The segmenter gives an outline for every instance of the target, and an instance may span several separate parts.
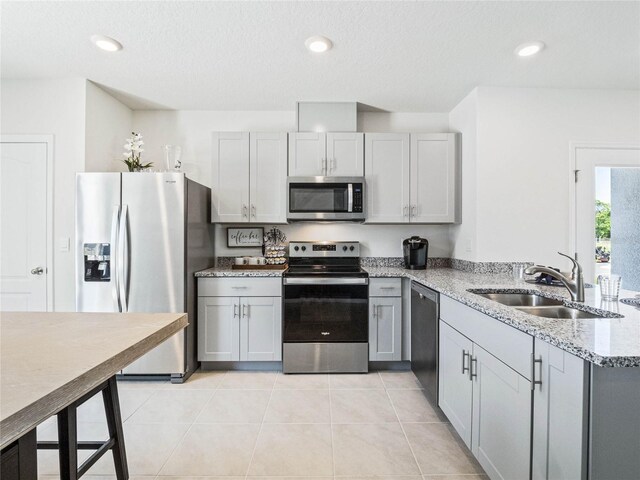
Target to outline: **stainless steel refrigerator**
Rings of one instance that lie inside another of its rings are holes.
[[[79,173],[76,178],[76,310],[87,312],[187,312],[189,320],[188,327],[133,363],[122,372],[126,375],[170,375],[173,382],[182,382],[197,368],[196,343],[195,272],[214,265],[213,226],[210,222],[210,189],[187,178],[182,173]]]

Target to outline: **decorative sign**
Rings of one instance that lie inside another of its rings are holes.
[[[264,229],[262,227],[256,228],[237,228],[227,227],[227,246],[230,248],[242,248],[261,247],[263,244]]]

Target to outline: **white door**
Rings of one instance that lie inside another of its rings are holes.
[[[419,223],[453,223],[456,219],[456,179],[457,175],[456,142],[455,134],[411,134],[411,221]]]
[[[197,356],[199,361],[236,361],[240,360],[239,346],[240,304],[238,297],[198,297],[198,351]]]
[[[410,183],[410,175],[409,134],[391,133],[365,133],[365,168],[367,215],[366,223],[409,223]]]
[[[364,144],[364,133],[326,133],[327,155],[327,176],[334,176],[359,177],[364,176],[364,156],[363,152]]]
[[[3,141],[1,145],[0,180],[0,311],[47,311],[47,147],[47,143],[23,143]]]
[[[587,283],[594,283],[599,274],[620,274],[622,278],[622,288],[633,290],[640,290],[640,262],[637,255],[637,246],[640,241],[640,153],[640,147],[609,147],[586,146],[576,148],[575,154],[577,175],[575,204],[576,210],[576,251]],[[596,259],[596,247],[601,252]],[[606,253],[610,254],[608,259]]]
[[[401,319],[402,297],[371,297],[369,304],[370,313],[369,318],[369,359],[372,361],[397,361],[401,360],[402,337]]]
[[[471,449],[472,413],[472,390],[473,386],[469,373],[469,361],[473,346],[471,340],[464,336],[444,322],[440,321],[439,342],[439,394],[438,405],[445,414],[466,445]]]
[[[211,185],[212,207],[212,222],[249,222],[249,132],[221,132],[213,133],[212,146],[212,181]]]
[[[326,137],[325,133],[305,132],[293,132],[289,134],[289,176],[327,176]]]
[[[281,331],[281,297],[240,297],[241,316],[240,331],[240,361],[281,361],[282,336]]]
[[[471,366],[473,379],[472,446],[471,450],[491,479],[528,479],[530,475],[532,393],[529,381],[483,349],[473,344],[473,358]]]
[[[286,189],[287,167],[287,133],[258,133],[250,132],[250,221],[258,223],[286,223]]]

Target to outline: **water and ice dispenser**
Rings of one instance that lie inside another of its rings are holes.
[[[84,280],[88,282],[109,282],[111,270],[110,253],[110,243],[85,243],[83,246],[84,262]]]

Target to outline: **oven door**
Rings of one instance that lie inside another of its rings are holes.
[[[284,279],[284,321],[283,342],[288,343],[340,343],[344,342],[355,343],[368,341],[368,278],[343,277],[339,278],[291,277]]]
[[[364,221],[363,195],[364,183],[362,178],[342,177],[293,177],[288,180],[288,207],[287,216],[288,220],[336,220],[359,221]]]

